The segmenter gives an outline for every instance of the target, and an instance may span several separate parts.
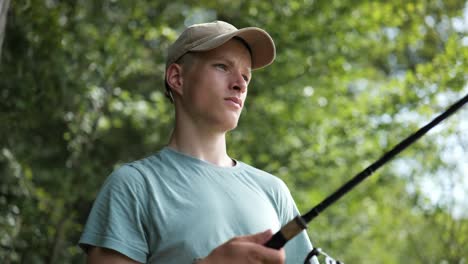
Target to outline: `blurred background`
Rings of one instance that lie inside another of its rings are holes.
[[[200,22],[224,20],[238,27],[255,26],[267,29],[277,44],[277,60],[272,66],[254,72],[245,109],[238,128],[229,135],[229,155],[276,175],[286,182],[301,211],[305,212],[412,132],[429,121],[468,91],[468,2],[459,0],[371,1],[345,0],[211,1],[207,0],[189,1],[82,0],[70,1],[46,0],[1,0],[0,8],[0,263],[84,263],[85,256],[76,245],[93,201],[104,180],[119,164],[151,155],[167,143],[173,119],[173,106],[165,99],[163,78],[166,48],[186,26]],[[310,223],[308,231],[314,245],[346,263],[468,263],[468,107],[465,107],[392,161]]]

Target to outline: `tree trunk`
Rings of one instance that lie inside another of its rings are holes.
[[[7,16],[10,0],[0,0],[0,62],[1,60],[1,55],[3,40],[5,35],[5,31]]]

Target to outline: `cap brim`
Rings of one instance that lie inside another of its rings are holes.
[[[252,54],[252,70],[261,68],[270,65],[274,61],[276,54],[275,46],[273,41],[269,34],[265,31],[259,28],[253,27],[248,27],[229,33],[220,35],[203,43],[192,48],[188,51],[206,51],[211,50],[218,47],[222,45],[231,39],[236,36],[242,38],[249,46],[251,50]]]

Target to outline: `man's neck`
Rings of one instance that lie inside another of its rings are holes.
[[[193,126],[187,125],[182,126],[176,126],[173,132],[168,146],[179,152],[183,153],[218,166],[227,167],[232,167],[235,163],[227,154],[225,133],[220,133],[204,131]]]

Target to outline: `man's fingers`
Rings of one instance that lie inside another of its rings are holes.
[[[272,230],[266,230],[266,231],[251,235],[235,237],[213,250],[207,257],[203,263],[247,263],[280,264],[284,264],[286,258],[284,249],[277,250],[265,247],[264,245],[272,236]]]
[[[272,232],[269,228],[268,230],[258,233],[252,235],[242,236],[235,238],[235,240],[240,241],[245,241],[263,245],[265,243],[272,237]]]
[[[251,252],[252,252],[251,256],[256,259],[255,260],[255,261],[259,261],[262,263],[284,263],[285,261],[285,254],[284,249],[277,250],[275,249],[268,248],[262,245],[253,245],[251,248]]]

